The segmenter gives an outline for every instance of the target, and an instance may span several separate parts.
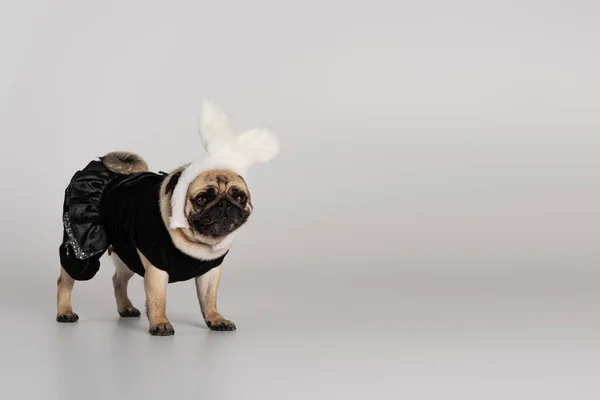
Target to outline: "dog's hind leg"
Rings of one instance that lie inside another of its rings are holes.
[[[115,266],[115,272],[112,278],[118,314],[122,317],[138,317],[142,314],[138,309],[134,307],[128,296],[127,290],[129,281],[134,274],[117,255],[117,254],[110,250],[109,254],[110,254]]]
[[[61,268],[61,272],[57,282],[58,289],[57,294],[57,315],[56,320],[59,322],[76,322],[79,318],[77,314],[72,311],[71,295],[74,285],[74,279],[66,272],[64,268]]]

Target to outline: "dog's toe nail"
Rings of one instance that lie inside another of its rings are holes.
[[[149,331],[151,335],[156,336],[170,336],[175,334],[174,328],[173,328],[171,324],[167,323],[168,324],[163,324],[152,327]]]
[[[206,323],[209,328],[210,329],[214,331],[234,331],[236,330],[236,326],[233,322],[226,320],[224,320],[216,324],[211,323],[210,321],[206,321]]]
[[[130,317],[139,317],[141,314],[141,312],[137,309],[134,307],[130,307],[132,308],[129,308],[118,311],[120,316],[125,318]]]
[[[56,320],[57,322],[66,323],[70,323],[78,321],[79,317],[76,313],[71,313],[67,314],[63,314],[57,315]]]

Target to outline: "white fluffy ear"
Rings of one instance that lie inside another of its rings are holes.
[[[269,127],[262,127],[249,130],[240,134],[237,138],[238,149],[243,155],[247,162],[247,165],[251,165],[259,163],[266,163],[272,160],[280,152],[280,145],[276,135]]]
[[[220,143],[227,141],[232,140],[237,136],[231,119],[223,109],[213,101],[203,101],[199,118],[199,131],[204,147],[209,153],[213,153],[213,148],[218,147]]]

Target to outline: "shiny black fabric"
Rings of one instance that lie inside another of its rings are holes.
[[[169,283],[187,280],[203,274],[221,264],[226,255],[214,260],[200,260],[187,255],[176,248],[162,220],[159,205],[159,193],[161,184],[166,175],[147,172],[128,175],[115,174],[107,170],[101,162],[93,161],[83,170],[76,173],[66,191],[63,211],[69,214],[68,222],[78,243],[70,243],[66,229],[59,251],[62,265],[74,280],[89,280],[96,274],[99,268],[99,259],[110,246],[132,271],[143,276],[144,270],[137,249],[155,266],[169,274]],[[76,253],[74,247],[78,246],[88,254]]]
[[[86,259],[79,259],[74,255],[73,250],[69,247],[67,234],[63,232],[63,241],[59,248],[59,254],[61,265],[65,270],[74,280],[85,281],[93,278],[98,271],[100,266],[100,258],[104,253],[106,251],[102,251],[91,257]]]
[[[110,171],[99,161],[92,161],[83,170],[76,173],[71,181],[67,191],[66,200],[72,228],[76,238],[79,243],[82,250],[89,253],[93,253],[104,250],[108,247],[108,239],[105,231],[102,227],[102,218],[100,214],[100,200],[103,188],[113,179],[119,175]]]
[[[82,170],[76,172],[65,190],[65,196],[63,206],[63,220],[65,227],[63,234],[63,241],[59,248],[60,263],[70,276],[77,280],[90,280],[97,272],[100,265],[99,259],[107,249],[109,245],[107,234],[102,225],[102,218],[100,214],[100,200],[103,188],[118,175],[110,171],[99,161],[92,161]],[[74,237],[74,242],[69,240],[66,229],[70,229]],[[85,253],[82,257],[81,253]]]

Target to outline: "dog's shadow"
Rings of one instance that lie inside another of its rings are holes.
[[[144,313],[139,317],[119,317],[115,311],[115,316],[113,317],[82,318],[76,323],[81,324],[114,324],[118,330],[123,330],[141,332],[139,331],[147,332],[148,328],[148,320]],[[178,326],[198,329],[201,331],[210,331],[202,319],[198,319],[188,314],[170,313],[168,316],[170,322],[177,328]]]

